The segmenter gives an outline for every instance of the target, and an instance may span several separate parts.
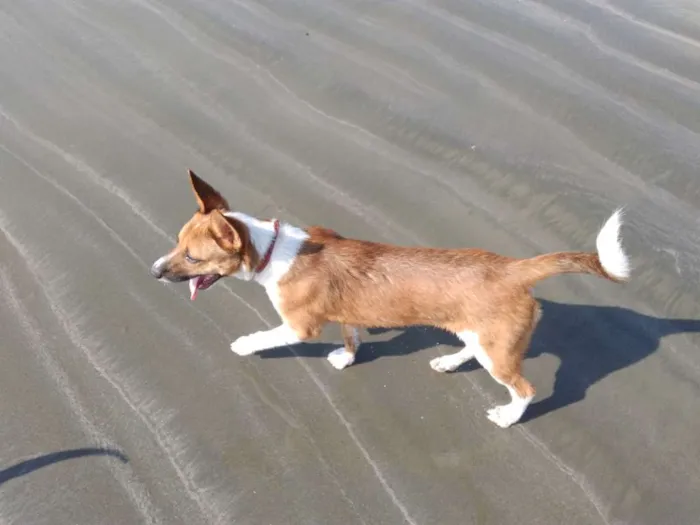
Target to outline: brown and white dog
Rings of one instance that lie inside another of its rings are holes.
[[[278,327],[239,337],[230,346],[237,355],[249,355],[266,349],[299,343],[318,336],[327,322],[340,323],[345,346],[330,353],[327,358],[335,369],[343,369],[353,363],[360,342],[358,328],[392,328],[419,325],[431,325],[454,333],[466,345],[458,352],[433,359],[429,365],[438,372],[452,371],[474,357],[497,382],[509,389],[511,403],[488,409],[488,418],[504,429],[520,420],[536,390],[521,374],[522,362],[541,312],[530,288],[540,280],[563,273],[587,273],[619,283],[628,279],[630,266],[619,240],[621,212],[616,210],[601,229],[596,240],[597,253],[575,252],[550,253],[527,259],[516,259],[477,249],[442,249],[426,247],[406,247],[345,238],[333,231],[320,227],[300,228],[275,220],[262,220],[230,210],[225,198],[190,170],[190,178],[199,209],[180,231],[175,249],[152,264],[152,276],[171,282],[189,282],[192,299],[223,277],[231,276],[262,284],[283,322]]]

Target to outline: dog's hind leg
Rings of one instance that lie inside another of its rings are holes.
[[[487,411],[487,418],[501,428],[506,428],[518,422],[535,396],[535,388],[530,382],[521,375],[502,379],[492,373],[492,377],[498,382],[507,388],[511,396],[511,402],[507,404],[495,406]]]
[[[522,362],[530,342],[532,334],[540,315],[539,308],[535,306],[532,317],[521,331],[505,335],[494,335],[495,339],[484,341],[484,345],[478,349],[475,356],[480,363],[490,374],[495,381],[506,387],[511,397],[510,403],[493,407],[487,411],[487,418],[502,428],[506,428],[518,422],[535,396],[536,391],[534,387],[527,379],[522,376]]]
[[[359,332],[357,328],[346,324],[340,324],[344,346],[329,353],[328,360],[334,368],[341,370],[353,364],[355,359],[357,350],[360,344]]]
[[[476,352],[480,346],[477,332],[466,330],[456,334],[465,345],[463,349],[455,353],[442,356],[431,360],[430,365],[433,370],[440,372],[451,372],[455,370],[460,366],[475,357]]]

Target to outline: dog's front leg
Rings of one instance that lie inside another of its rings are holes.
[[[360,344],[359,332],[357,328],[345,324],[341,324],[341,331],[344,342],[344,346],[329,353],[327,358],[333,367],[339,370],[341,370],[353,364],[355,360],[357,350]]]
[[[289,345],[296,344],[302,340],[290,326],[284,324],[266,331],[260,331],[249,335],[238,337],[230,346],[232,351],[241,356],[250,355],[263,350]]]

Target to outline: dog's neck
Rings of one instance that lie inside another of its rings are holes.
[[[256,267],[243,269],[234,276],[244,280],[255,281],[265,287],[276,284],[288,271],[304,241],[308,238],[308,234],[301,229],[285,223],[280,222],[279,231],[275,234],[274,220],[262,220],[240,212],[229,212],[225,214],[243,223],[248,230],[249,238],[259,257],[264,257],[268,250],[272,248],[268,262],[261,272],[257,272]]]

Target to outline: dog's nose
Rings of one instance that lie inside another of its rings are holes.
[[[169,263],[172,257],[171,253],[160,258],[154,262],[150,269],[150,272],[153,277],[160,279],[164,276],[169,266]]]
[[[163,277],[164,271],[167,265],[168,260],[167,255],[166,257],[162,257],[155,261],[151,267],[150,270],[151,275],[156,278],[159,279]]]
[[[160,265],[156,262],[151,266],[150,271],[151,275],[156,278],[159,279],[163,276],[163,271]]]

